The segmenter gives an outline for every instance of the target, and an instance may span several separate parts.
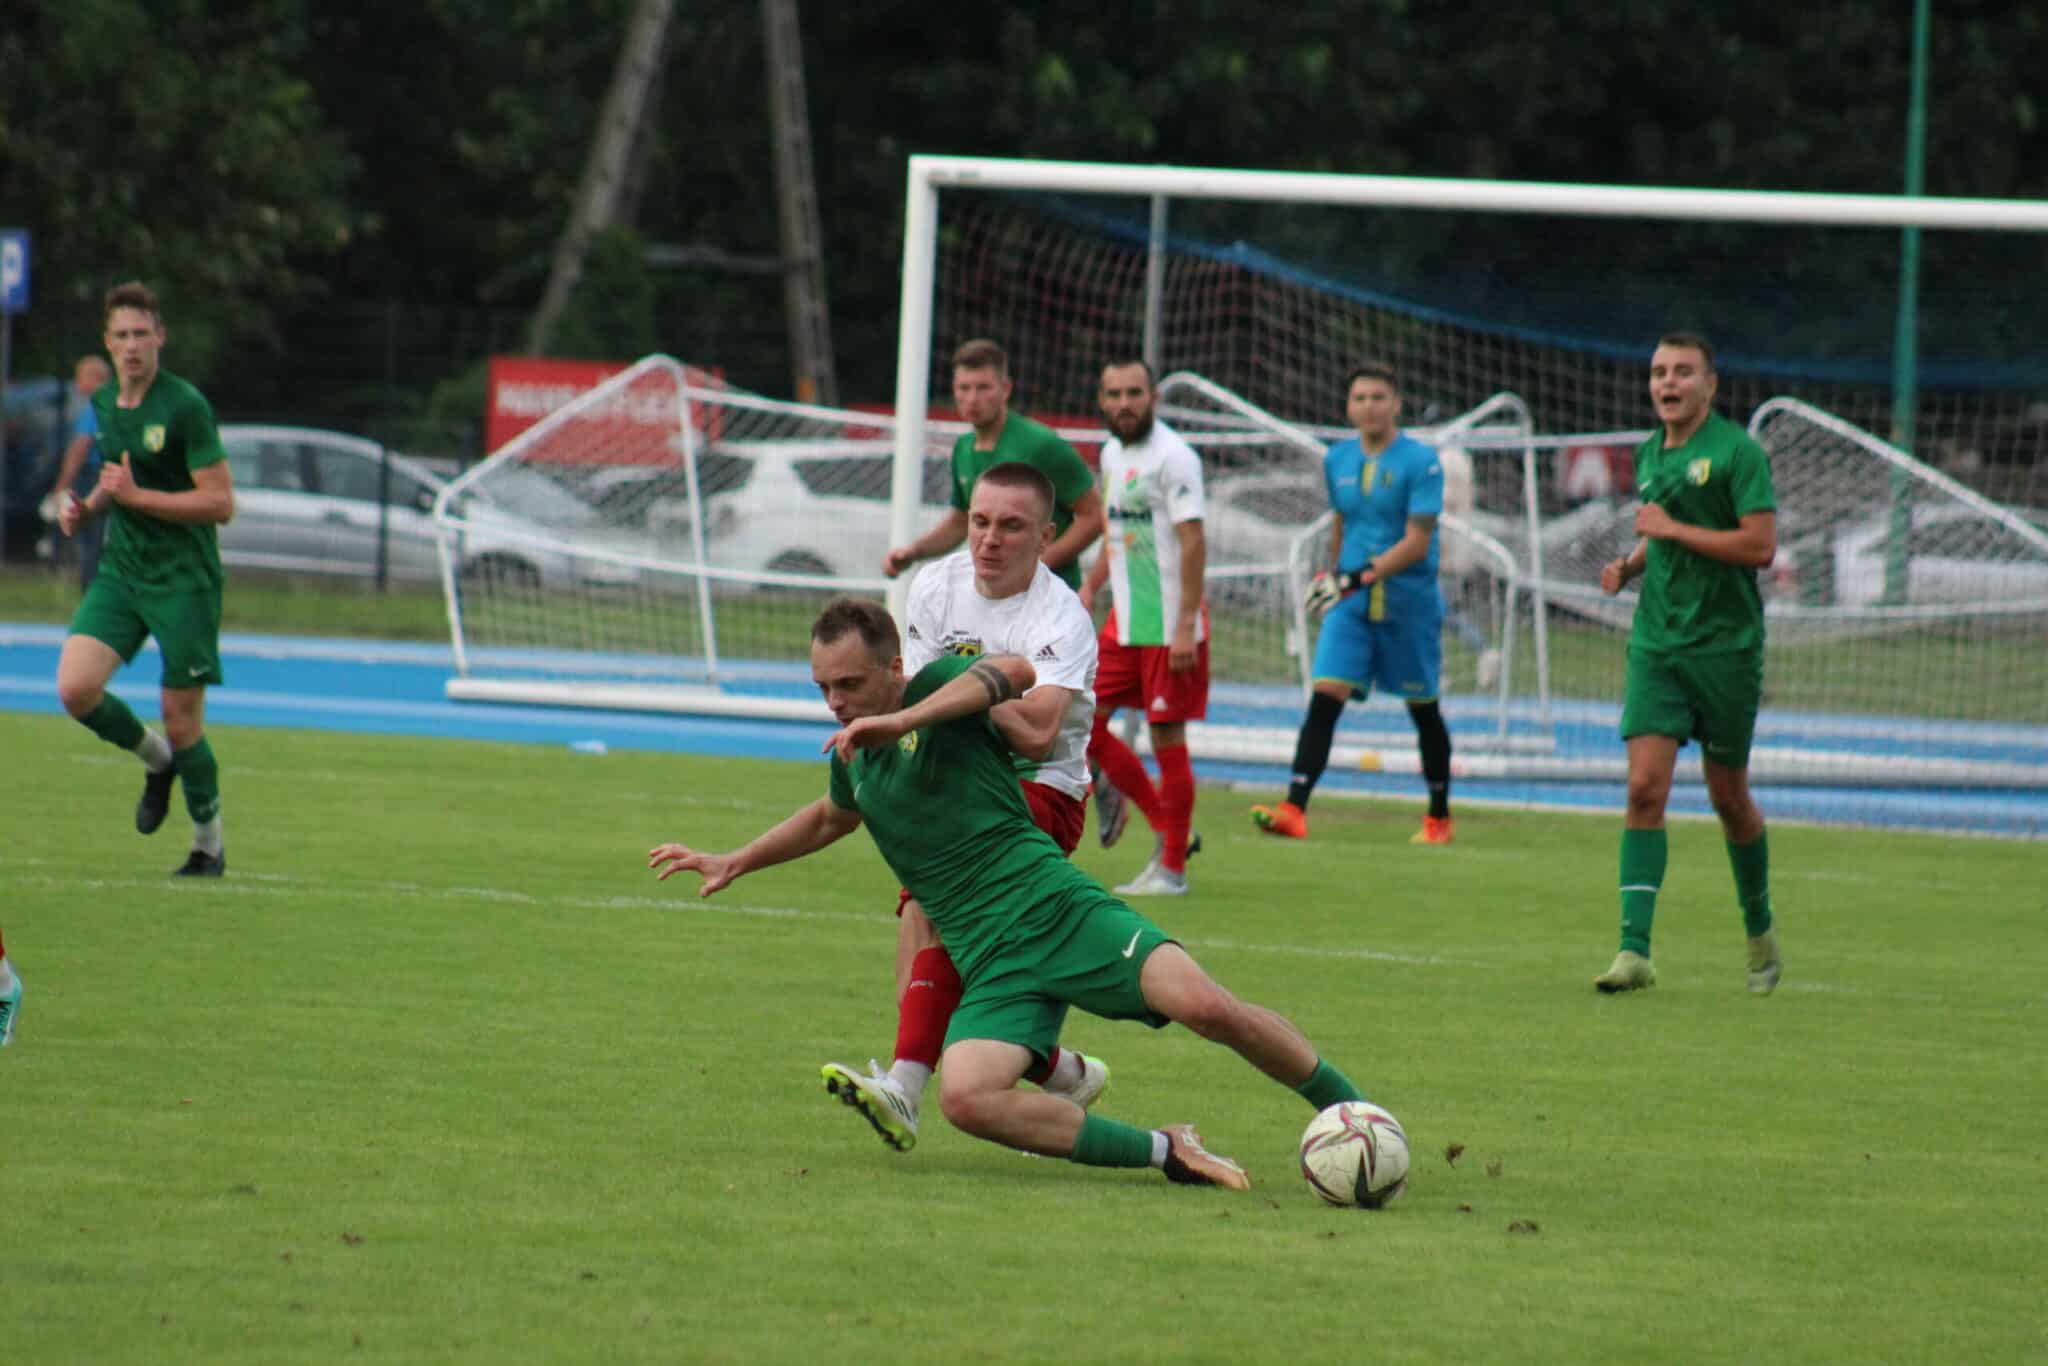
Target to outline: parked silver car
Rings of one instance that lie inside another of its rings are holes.
[[[233,567],[364,577],[375,575],[381,523],[388,575],[395,580],[428,581],[439,578],[438,532],[430,511],[446,481],[420,463],[367,439],[333,431],[289,426],[225,424],[220,429],[236,489],[236,516],[218,533],[222,560]],[[543,542],[560,537],[520,508],[544,509],[548,527],[588,526],[600,542],[618,540],[599,511],[538,471],[520,470],[494,483],[489,503],[476,507],[458,544],[461,572],[553,587],[633,583],[640,575],[633,566],[550,550]]]

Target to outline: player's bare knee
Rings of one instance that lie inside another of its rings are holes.
[[[1652,823],[1663,815],[1667,804],[1670,788],[1669,781],[1660,775],[1644,775],[1630,774],[1627,786],[1627,808],[1633,823]]]
[[[984,1088],[945,1085],[942,1077],[940,1095],[941,1110],[950,1124],[964,1133],[978,1137],[989,1137],[993,1130],[994,1118],[1002,1093]]]
[[[94,679],[69,677],[60,672],[57,682],[57,689],[60,701],[69,715],[76,719],[82,719],[89,714],[100,704],[105,692],[104,684]]]

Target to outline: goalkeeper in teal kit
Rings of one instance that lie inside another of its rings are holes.
[[[1158,1167],[1173,1181],[1247,1189],[1250,1180],[1236,1163],[1207,1151],[1192,1124],[1146,1130],[1104,1118],[1059,1095],[1017,1086],[1030,1064],[1053,1048],[1069,1007],[1160,1027],[1174,1020],[1233,1050],[1320,1109],[1361,1095],[1289,1022],[1273,1011],[1238,1000],[1206,974],[1177,942],[1069,863],[1055,842],[1033,823],[1018,786],[1011,756],[987,711],[1032,687],[1035,671],[1021,656],[942,657],[906,681],[895,623],[879,604],[841,598],[826,607],[812,628],[813,677],[842,728],[829,743],[833,756],[828,792],[735,852],[714,855],[671,842],[651,849],[648,861],[662,879],[687,868],[703,877],[700,895],[711,895],[742,875],[820,850],[865,823],[893,873],[922,904],[959,968],[965,987],[948,1032],[940,1073],[941,1108],[956,1128],[1009,1147],[1095,1166]]]
[[[1452,745],[1438,702],[1444,610],[1438,579],[1438,521],[1443,509],[1443,472],[1436,451],[1399,430],[1401,399],[1396,373],[1387,366],[1368,363],[1354,368],[1346,379],[1346,414],[1359,435],[1332,445],[1325,457],[1325,482],[1333,511],[1332,552],[1337,572],[1318,576],[1307,595],[1310,609],[1325,613],[1315,650],[1309,710],[1299,733],[1286,801],[1251,809],[1255,824],[1270,835],[1307,838],[1306,806],[1328,762],[1337,723],[1348,700],[1365,700],[1374,686],[1404,700],[1417,736],[1420,765],[1428,792],[1428,811],[1411,844],[1447,845],[1455,838],[1449,803]]]

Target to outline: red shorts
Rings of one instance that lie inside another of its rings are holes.
[[[1112,612],[1099,639],[1095,699],[1100,713],[1125,707],[1141,709],[1149,721],[1169,723],[1204,719],[1209,690],[1210,654],[1206,638],[1197,644],[1195,665],[1178,673],[1169,668],[1170,647],[1119,644],[1116,637],[1116,621]]]
[[[1082,801],[1043,783],[1020,780],[1020,788],[1035,824],[1053,839],[1064,855],[1071,856],[1078,844],[1084,828],[1086,808]],[[900,916],[904,905],[912,898],[908,889],[901,889],[896,913]]]
[[[1082,801],[1044,783],[1020,780],[1020,785],[1035,824],[1053,839],[1065,855],[1071,856],[1078,845],[1084,827],[1086,807]]]

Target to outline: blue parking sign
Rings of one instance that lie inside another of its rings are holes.
[[[30,234],[26,229],[0,229],[0,313],[13,314],[26,312],[29,308],[31,243]]]

